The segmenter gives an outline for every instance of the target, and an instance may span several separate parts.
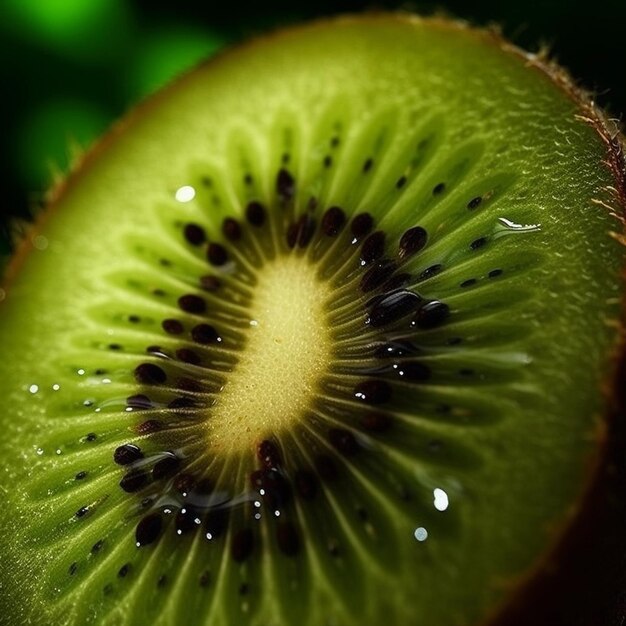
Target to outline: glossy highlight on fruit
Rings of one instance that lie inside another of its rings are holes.
[[[550,567],[585,511],[604,460],[617,362],[622,346],[624,166],[619,139],[590,101],[556,68],[505,43],[496,35],[442,20],[383,13],[314,23],[257,39],[220,55],[147,101],[110,132],[55,192],[7,268],[0,312],[3,490],[0,526],[2,604],[7,624],[265,626],[479,625],[500,623]]]

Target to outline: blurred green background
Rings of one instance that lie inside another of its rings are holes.
[[[26,216],[41,202],[45,188],[68,167],[68,163],[126,109],[183,70],[227,44],[277,26],[319,16],[366,9],[399,8],[425,13],[442,12],[482,25],[497,23],[514,42],[534,51],[546,43],[556,58],[586,87],[595,91],[599,102],[617,117],[626,110],[625,48],[623,42],[626,0],[599,0],[593,3],[570,0],[515,1],[479,0],[444,0],[440,3],[416,2],[409,5],[383,1],[374,5],[356,0],[319,0],[205,3],[151,0],[0,0],[0,67],[4,96],[1,101],[6,121],[0,134],[3,194],[0,245],[5,245],[9,218]]]

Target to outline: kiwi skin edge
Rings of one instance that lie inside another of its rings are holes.
[[[589,464],[589,480],[576,510],[570,512],[571,522],[563,532],[554,534],[558,537],[557,544],[543,563],[511,586],[520,588],[506,607],[500,607],[488,621],[489,626],[503,626],[561,624],[554,619],[568,619],[562,624],[604,624],[619,623],[615,603],[621,586],[626,589],[626,572],[620,572],[615,553],[626,555],[626,540],[622,539],[619,547],[607,539],[618,540],[620,526],[614,515],[619,514],[626,518],[623,504],[613,500],[617,487],[624,487],[623,459],[626,454],[626,434],[622,418],[625,412],[623,388],[626,377],[626,346],[623,338],[622,345],[613,356],[616,372],[614,380],[607,382],[603,391],[607,398],[608,414],[599,417],[600,429],[599,437],[603,442],[603,450]],[[590,95],[577,87],[565,71],[541,55],[531,55],[508,43],[494,30],[475,31],[503,51],[520,56],[532,68],[547,75],[581,109],[580,117],[593,127],[606,145],[606,165],[611,171],[616,186],[611,190],[617,208],[602,206],[616,215],[622,225],[626,224],[626,167],[624,159],[624,138],[610,128],[611,123],[595,105]],[[22,261],[33,248],[32,239],[58,207],[58,200],[109,142],[124,131],[128,122],[149,112],[153,101],[138,107],[83,156],[64,180],[49,192],[47,205],[21,242],[6,269],[1,284],[6,289],[19,271]],[[427,23],[442,29],[470,29],[466,23],[439,18],[428,18]],[[611,580],[610,598],[604,597],[600,588]],[[397,20],[423,20],[407,14],[397,14]],[[607,566],[606,557],[613,556],[616,572]],[[165,90],[176,89],[185,81],[184,76]],[[626,245],[626,236],[622,233],[610,234]],[[373,13],[365,18],[375,22],[379,14]],[[599,599],[588,591],[592,588],[598,589]],[[219,54],[210,64],[221,62]],[[621,334],[625,330],[622,317]],[[337,18],[350,21],[350,17]]]
[[[589,466],[589,481],[576,509],[569,512],[572,523],[561,533],[553,550],[536,569],[527,573],[525,580],[519,581],[519,589],[506,606],[498,608],[487,622],[488,626],[569,625],[621,625],[626,614],[624,591],[626,587],[626,539],[623,534],[626,506],[619,496],[626,486],[626,422],[626,296],[622,295],[621,344],[612,356],[615,366],[614,379],[606,381],[603,392],[607,400],[607,414],[599,417],[601,444],[597,458]],[[616,119],[611,119],[594,103],[593,94],[576,85],[569,73],[545,53],[531,54],[506,40],[498,28],[489,28],[482,33],[502,50],[519,56],[532,68],[544,74],[581,108],[580,119],[592,126],[606,146],[606,165],[614,176],[615,186],[611,191],[615,198],[617,209],[600,201],[592,201],[611,212],[626,228],[626,139]],[[467,22],[436,20],[455,28],[469,28]],[[625,233],[610,232],[610,236],[626,245]],[[622,275],[626,281],[626,266]]]
[[[598,457],[590,464],[588,484],[576,510],[569,511],[572,523],[560,536],[551,554],[521,582],[519,591],[506,607],[500,608],[488,622],[489,626],[514,626],[568,624],[574,625],[609,624],[621,625],[626,613],[623,596],[626,588],[626,540],[623,535],[623,524],[626,520],[626,506],[619,496],[626,486],[626,425],[623,420],[626,414],[626,298],[622,295],[621,344],[612,356],[615,366],[613,380],[606,381],[602,391],[607,399],[607,414],[599,417],[602,425],[601,442]],[[524,59],[529,66],[545,74],[570,98],[581,108],[580,118],[594,128],[606,146],[606,165],[614,176],[615,186],[611,191],[618,209],[596,200],[591,201],[609,211],[626,227],[626,138],[616,120],[610,119],[595,104],[592,94],[576,85],[569,73],[545,54],[531,54],[508,42],[496,28],[488,31],[495,45]],[[610,236],[626,245],[625,233],[610,232]],[[466,28],[467,24],[455,22],[455,27]],[[622,275],[626,280],[626,267]]]

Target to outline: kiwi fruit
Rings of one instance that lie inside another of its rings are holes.
[[[616,411],[615,377],[622,347],[624,164],[618,132],[556,65],[508,45],[496,34],[450,21],[394,13],[331,19],[278,32],[224,52],[141,105],[89,152],[50,197],[5,270],[0,308],[2,500],[0,511],[2,624],[260,626],[468,625],[514,623],[510,607],[532,605],[531,591],[556,567],[589,511],[607,456],[611,417]]]

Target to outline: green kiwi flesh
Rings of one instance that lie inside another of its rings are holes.
[[[10,266],[0,309],[2,495],[0,541],[3,624],[350,626],[389,624],[440,626],[482,623],[498,613],[551,554],[576,514],[602,452],[609,384],[620,339],[622,243],[619,166],[598,116],[561,78],[490,34],[438,20],[384,15],[339,19],[288,30],[233,49],[181,79],[128,116],[71,175]]]

